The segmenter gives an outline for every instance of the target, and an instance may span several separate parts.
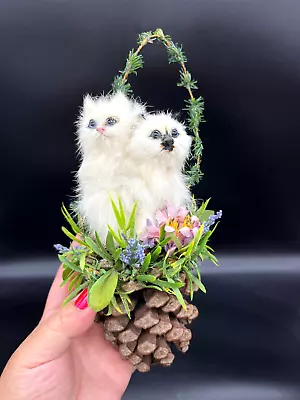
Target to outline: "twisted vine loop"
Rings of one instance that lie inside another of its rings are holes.
[[[131,73],[137,75],[137,70],[143,67],[143,57],[140,53],[147,44],[152,43],[156,40],[162,43],[167,49],[169,63],[178,63],[180,66],[180,80],[176,85],[186,88],[189,94],[189,99],[185,100],[186,106],[185,110],[188,116],[187,120],[189,129],[193,135],[193,139],[192,154],[185,171],[188,177],[188,182],[189,186],[193,186],[200,181],[202,174],[200,167],[201,159],[203,148],[202,142],[199,135],[199,125],[203,120],[204,102],[202,96],[194,97],[193,90],[198,89],[196,80],[192,79],[191,73],[187,70],[186,65],[187,59],[182,49],[182,46],[174,43],[169,35],[165,35],[162,29],[158,29],[153,32],[152,31],[141,33],[138,38],[138,46],[136,50],[132,49],[129,53],[124,70],[114,79],[112,86],[114,91],[121,91],[127,94],[132,93],[131,86],[127,79]]]

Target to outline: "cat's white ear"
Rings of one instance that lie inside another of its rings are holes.
[[[94,103],[94,99],[88,94],[84,96],[83,103],[83,108],[86,110],[91,109],[89,108],[93,107]]]

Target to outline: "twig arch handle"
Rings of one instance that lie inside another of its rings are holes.
[[[137,71],[142,68],[144,63],[141,51],[147,44],[152,43],[156,40],[163,44],[167,51],[169,63],[178,63],[180,67],[179,73],[180,79],[176,86],[181,86],[187,89],[189,95],[189,99],[185,101],[186,107],[182,109],[187,111],[187,125],[193,136],[192,155],[185,169],[188,180],[189,186],[194,185],[200,181],[202,174],[200,166],[203,148],[202,141],[199,135],[199,125],[203,120],[204,102],[202,96],[195,97],[193,92],[197,87],[197,81],[192,78],[191,73],[187,70],[186,65],[187,59],[182,49],[182,46],[174,43],[169,35],[165,35],[161,28],[152,31],[141,33],[138,38],[138,45],[137,49],[133,49],[129,52],[124,69],[119,75],[115,77],[112,86],[114,92],[121,91],[127,94],[132,93],[131,86],[128,80],[129,75],[133,74],[137,75]]]

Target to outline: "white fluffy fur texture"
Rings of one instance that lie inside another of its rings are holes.
[[[126,179],[129,175],[124,169],[126,155],[124,149],[128,143],[130,134],[137,123],[142,119],[141,114],[146,112],[141,104],[130,100],[122,93],[118,93],[112,96],[104,96],[97,98],[85,96],[82,112],[78,122],[78,145],[83,158],[77,175],[78,187],[78,210],[87,222],[91,230],[97,230],[101,239],[105,241],[108,224],[116,230],[116,222],[110,202],[110,195],[116,200],[117,196],[121,196],[127,207],[133,207],[126,195],[128,186]],[[107,118],[114,118],[117,122],[111,126],[107,124]],[[90,120],[94,120],[93,127],[89,126]]]
[[[145,119],[140,122],[134,130],[130,140],[126,149],[128,154],[125,160],[131,164],[126,166],[126,170],[130,171],[130,177],[131,183],[127,193],[127,197],[137,200],[139,204],[137,218],[137,231],[140,232],[145,228],[145,224],[147,219],[153,220],[156,210],[164,207],[166,203],[170,203],[177,208],[184,205],[188,205],[191,200],[191,195],[187,187],[185,178],[182,172],[185,162],[190,152],[191,142],[191,137],[187,135],[184,125],[180,123],[169,114],[161,113],[157,114],[148,114]],[[167,134],[171,135],[174,128],[178,130],[179,136],[174,139],[174,148],[172,151],[162,150],[161,139],[153,139],[150,135],[155,130],[159,130],[163,136]]]

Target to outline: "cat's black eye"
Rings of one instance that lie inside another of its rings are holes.
[[[173,138],[177,138],[179,135],[179,133],[177,129],[175,127],[173,130],[172,128],[171,134]]]
[[[117,123],[117,120],[115,118],[111,117],[110,117],[106,119],[105,125],[111,126]]]
[[[155,130],[151,132],[150,137],[154,139],[160,139],[162,136],[160,131],[159,130]]]
[[[92,118],[89,122],[88,127],[92,129],[96,127],[96,125],[97,125],[95,120],[93,119]]]

